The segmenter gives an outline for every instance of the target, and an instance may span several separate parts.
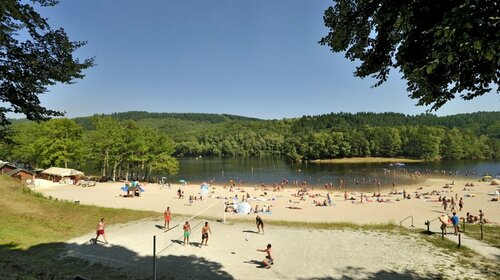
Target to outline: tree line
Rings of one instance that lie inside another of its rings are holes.
[[[112,178],[139,176],[144,178],[157,174],[176,173],[179,165],[174,157],[204,156],[209,157],[281,157],[291,161],[353,157],[403,157],[429,160],[442,159],[500,159],[500,112],[483,112],[440,117],[429,114],[413,116],[394,113],[339,113],[280,120],[263,120],[241,117],[228,117],[215,114],[172,114],[136,112],[102,115],[73,119],[54,119],[39,123],[24,121],[14,121],[8,141],[2,144],[0,157],[9,161],[24,163],[37,168],[52,166],[67,166],[89,170],[98,167],[100,175]]]
[[[114,180],[118,178],[132,178],[144,180],[150,180],[154,174],[175,174],[179,168],[177,160],[172,156],[174,152],[174,143],[168,135],[155,129],[138,125],[136,121],[120,121],[108,116],[97,116],[88,119],[90,126],[86,129],[74,120],[63,118],[53,119],[39,123],[26,121],[14,123],[9,132],[9,137],[1,145],[0,157],[11,162],[20,163],[31,169],[46,168],[51,166],[76,168],[87,171],[97,169],[101,176]]]

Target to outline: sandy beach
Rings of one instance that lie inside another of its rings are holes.
[[[228,188],[212,186],[203,201],[196,200],[190,205],[187,199],[191,194],[199,197],[200,187],[197,183],[189,186],[173,185],[169,188],[154,184],[146,184],[140,197],[126,198],[120,189],[123,183],[100,183],[93,187],[81,187],[69,185],[53,185],[36,189],[47,196],[81,203],[108,207],[158,211],[158,219],[139,221],[123,225],[108,221],[110,225],[107,230],[109,244],[92,245],[91,241],[95,236],[92,228],[88,234],[67,241],[67,255],[118,267],[132,277],[150,277],[152,272],[152,237],[157,237],[157,275],[171,279],[201,278],[208,279],[310,279],[335,277],[351,279],[433,279],[440,278],[457,279],[461,278],[482,279],[481,271],[475,268],[465,267],[457,263],[457,257],[427,243],[416,236],[364,231],[340,230],[322,230],[282,227],[267,225],[265,235],[257,234],[255,226],[255,214],[226,213],[226,223],[215,222],[224,216],[223,196],[230,200],[237,194],[240,199],[248,193],[252,207],[271,206],[272,214],[259,213],[264,221],[277,220],[304,222],[395,223],[412,215],[415,228],[425,228],[424,221],[436,219],[440,215],[446,213],[438,200],[439,196],[464,198],[464,209],[457,213],[462,217],[468,211],[477,216],[480,208],[485,214],[485,218],[494,223],[500,223],[499,202],[492,202],[492,194],[498,188],[487,182],[474,182],[474,187],[466,186],[467,180],[454,180],[454,186],[444,187],[452,182],[447,179],[429,179],[419,186],[398,188],[398,192],[406,190],[412,199],[403,199],[401,194],[390,194],[391,190],[381,190],[382,198],[391,202],[377,202],[372,192],[361,204],[360,193],[348,193],[349,198],[354,196],[354,201],[344,199],[344,190],[334,190],[316,189],[308,191],[303,200],[296,196],[298,189],[286,189],[282,191],[257,190],[253,187]],[[212,230],[209,246],[200,248],[202,219],[197,218],[190,220],[192,227],[191,245],[182,246],[182,223],[189,217],[201,212],[205,216],[209,216]],[[269,243],[273,244],[276,263],[270,270],[263,269],[260,263],[265,255],[256,249],[262,249]],[[168,205],[173,213],[172,230],[164,232],[162,213]],[[314,200],[323,202],[329,192],[332,202],[331,206],[315,206]],[[185,199],[176,198],[178,188],[184,191]],[[438,220],[430,224],[433,231],[439,231]],[[411,218],[403,222],[403,226],[411,226]],[[437,190],[440,194],[423,195]],[[421,194],[419,199],[415,197],[416,193]],[[291,209],[286,207],[294,207],[302,209]]]
[[[187,198],[191,195],[200,197],[200,184],[182,185],[172,184],[170,188],[154,184],[142,185],[145,190],[140,197],[129,198],[121,197],[125,193],[119,189],[125,184],[119,182],[105,183],[99,183],[95,186],[85,188],[69,185],[58,185],[36,189],[46,196],[93,205],[108,207],[155,211],[162,213],[168,205],[174,215],[179,214],[191,216],[199,213],[220,200],[220,206],[215,206],[205,211],[203,215],[221,219],[223,214],[222,197],[226,197],[228,202],[233,200],[234,196],[238,195],[239,201],[248,193],[250,197],[249,202],[253,208],[258,205],[259,210],[263,207],[271,206],[271,213],[261,215],[266,220],[300,221],[307,222],[347,222],[360,224],[381,223],[398,223],[412,215],[415,227],[424,228],[425,221],[434,219],[443,214],[451,214],[450,210],[445,211],[438,200],[439,196],[463,198],[464,208],[458,212],[458,201],[456,208],[459,216],[464,217],[468,211],[473,215],[478,216],[480,208],[488,221],[498,224],[500,220],[499,202],[490,201],[496,196],[490,195],[498,189],[488,182],[473,182],[475,186],[465,186],[469,181],[462,179],[454,180],[454,184],[446,188],[445,184],[450,184],[452,180],[446,179],[428,179],[422,184],[396,188],[398,194],[390,194],[391,190],[380,190],[381,197],[385,202],[377,202],[377,197],[373,197],[373,192],[363,193],[364,199],[361,203],[361,192],[348,192],[348,197],[356,200],[344,200],[344,189],[332,189],[317,188],[308,191],[303,200],[296,196],[298,190],[294,188],[286,188],[282,191],[262,190],[255,190],[255,187],[236,187],[230,190],[221,186],[212,186],[209,191],[209,195],[201,201],[197,200],[190,205]],[[226,219],[254,219],[254,215],[242,215],[234,213],[226,213]],[[312,201],[323,202],[327,199],[327,192],[331,198],[331,206],[318,206]],[[177,194],[178,189],[184,191],[185,199],[178,199]],[[402,193],[405,189],[412,199],[403,199]],[[408,227],[411,223],[411,217],[402,223]],[[430,226],[439,226],[435,220]],[[427,194],[433,191],[437,192],[433,195]],[[420,194],[420,198],[416,198],[416,194]]]

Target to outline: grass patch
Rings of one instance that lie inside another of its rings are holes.
[[[496,225],[484,224],[483,227],[483,239],[481,240],[481,233],[479,224],[466,224],[464,234],[471,238],[477,239],[492,246],[500,249],[500,226]]]
[[[497,269],[497,264],[490,260],[480,255],[471,249],[466,246],[462,246],[458,247],[457,243],[447,238],[442,239],[440,234],[428,234],[427,231],[419,231],[419,236],[425,241],[431,244],[436,247],[441,249],[447,254],[452,254],[457,257],[456,261],[460,266],[468,268],[477,268],[481,272],[483,279],[499,279],[500,275]]]
[[[341,164],[352,163],[397,163],[395,162],[404,163],[413,163],[420,162],[424,161],[419,159],[397,158],[372,157],[356,157],[352,158],[330,159],[311,160],[310,162],[315,163]]]
[[[33,192],[19,182],[5,176],[0,176],[0,210],[0,263],[0,279],[9,279],[16,275],[15,279],[63,279],[75,274],[89,275],[93,278],[101,276],[114,274],[118,277],[108,279],[124,279],[123,274],[110,268],[100,265],[93,265],[81,260],[59,257],[64,245],[64,241],[94,231],[97,223],[101,217],[105,218],[108,225],[127,222],[147,218],[160,218],[160,214],[152,211],[140,211],[99,207],[76,204],[72,202],[46,198],[39,194]]]
[[[299,222],[293,221],[271,220],[266,220],[264,224],[268,225],[285,227],[306,229],[323,230],[345,230],[347,229],[361,231],[374,231],[392,232],[404,234],[409,232],[406,228],[400,226],[393,223],[365,224],[359,224],[347,222]],[[253,221],[245,218],[229,218],[225,221],[231,223],[233,222],[242,223],[254,223]]]

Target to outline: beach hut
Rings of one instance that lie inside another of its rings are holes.
[[[40,173],[40,176],[44,179],[51,180],[55,182],[58,182],[63,181],[67,179],[73,181],[73,183],[84,176],[84,173],[80,171],[73,169],[55,167],[51,167],[47,169],[46,169]]]
[[[5,162],[1,162],[3,163],[0,163],[0,174],[7,174],[12,171],[17,169],[17,167],[13,165],[9,164]]]
[[[5,174],[13,178],[15,178],[21,181],[22,182],[27,183],[28,180],[33,180],[34,178],[33,173],[23,169],[17,168]]]

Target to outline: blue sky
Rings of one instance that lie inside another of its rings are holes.
[[[54,28],[63,26],[72,40],[85,40],[89,43],[76,53],[81,58],[95,57],[97,65],[85,71],[86,77],[75,84],[51,87],[51,92],[41,97],[42,103],[50,109],[66,111],[68,117],[88,116],[93,114],[129,111],[226,113],[268,119],[277,119],[335,112],[400,112],[408,114],[424,113],[427,108],[415,106],[416,101],[407,97],[405,82],[395,70],[388,82],[377,88],[371,88],[375,80],[352,77],[357,63],[346,60],[342,54],[333,54],[328,48],[317,43],[328,31],[323,24],[323,12],[333,1],[258,0],[250,1],[222,0],[217,1],[109,0],[90,0],[84,1],[62,0],[58,6],[38,9]],[[442,115],[480,111],[499,110],[499,94],[490,94],[467,102],[458,99],[446,105],[435,114]]]

